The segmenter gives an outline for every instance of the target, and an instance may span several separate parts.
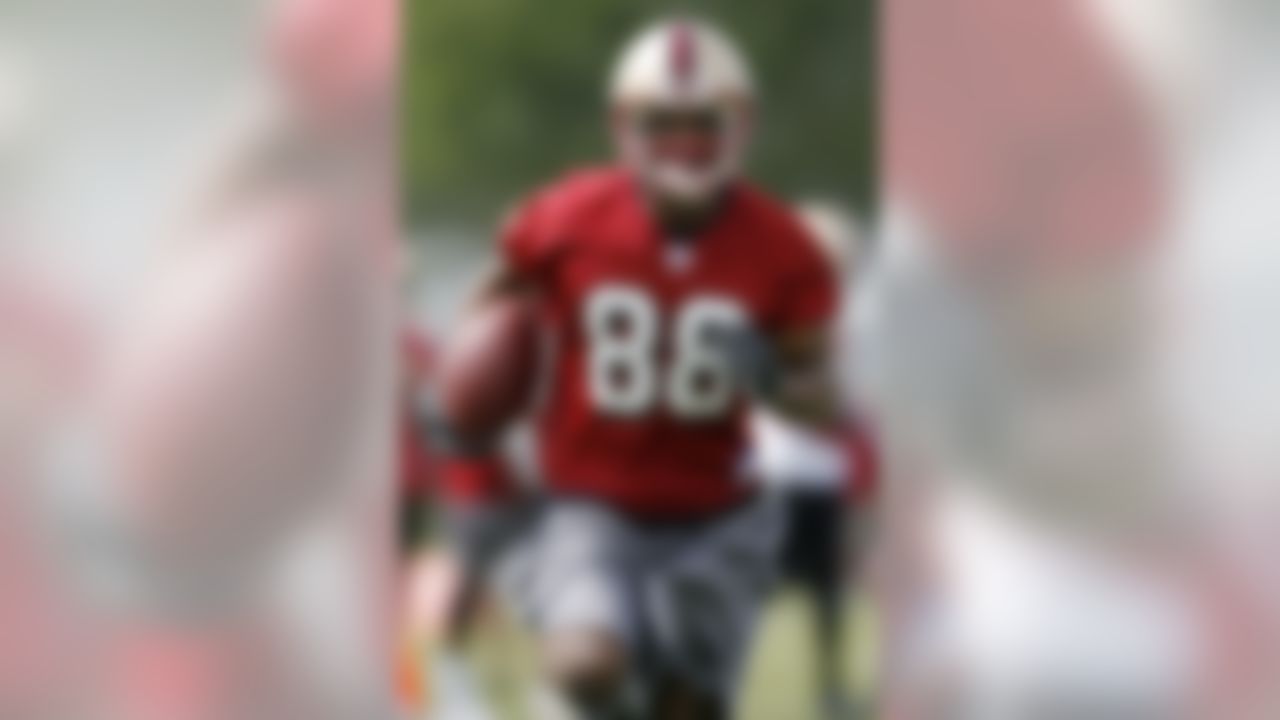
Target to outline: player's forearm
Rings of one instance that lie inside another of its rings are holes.
[[[819,330],[807,330],[786,335],[770,341],[773,359],[773,378],[760,396],[762,402],[787,419],[818,431],[836,430],[843,422],[843,411],[840,401],[842,396],[830,366],[830,355],[825,333]]]

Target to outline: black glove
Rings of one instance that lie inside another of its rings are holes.
[[[750,397],[763,400],[776,396],[780,382],[781,368],[775,349],[769,339],[759,332],[745,325],[718,329],[714,339],[719,346],[738,386]]]

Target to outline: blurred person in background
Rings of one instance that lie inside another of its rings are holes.
[[[84,669],[46,698],[50,711],[21,712],[14,717],[173,719],[389,717],[392,712],[389,669],[391,429],[395,215],[389,129],[394,88],[396,9],[392,1],[292,0],[272,5],[248,123],[235,124],[232,142],[213,151],[216,168],[187,166],[168,179],[171,186],[194,178],[195,198],[180,211],[114,321],[82,331],[76,370],[57,409],[55,426],[31,445],[37,459],[14,479],[33,497],[43,561],[69,611]],[[115,16],[103,34],[117,44],[130,25]],[[37,636],[17,646],[39,661]],[[59,197],[56,207],[77,207],[79,196]],[[164,97],[150,98],[163,126]],[[130,202],[145,190],[123,183]],[[151,222],[169,207],[153,202]]]
[[[104,520],[144,554],[121,558],[121,567],[164,612],[201,619],[139,626],[140,636],[157,635],[158,649],[137,654],[143,671],[129,674],[128,716],[351,718],[391,714],[390,576],[391,427],[387,421],[394,399],[392,314],[397,266],[390,122],[395,86],[396,3],[343,0],[286,0],[268,6],[263,87],[209,170],[196,184],[194,202],[177,223],[181,244],[166,251],[142,292],[142,306],[105,361],[102,404],[107,472],[125,483]],[[164,691],[169,668],[178,660],[195,669],[197,694]]]
[[[887,564],[897,586],[887,605],[886,680],[895,716],[937,718],[1262,718],[1275,714],[1274,645],[1262,597],[1246,591],[1247,571],[1230,580],[1215,547],[1222,536],[1244,537],[1242,517],[1270,515],[1272,505],[1251,494],[1242,516],[1217,511],[1241,499],[1230,484],[1272,478],[1274,439],[1259,440],[1274,414],[1266,349],[1271,337],[1256,324],[1274,285],[1272,204],[1254,195],[1274,173],[1274,93],[1260,89],[1275,80],[1274,19],[1259,3],[1081,3],[955,2],[942,17],[935,3],[899,0],[888,5],[886,47],[886,233],[866,294],[873,368],[893,480],[886,485]],[[1213,55],[1229,72],[1200,54],[1218,19],[1248,17]],[[1195,281],[1172,293],[1164,276],[1169,259]],[[1259,534],[1236,550],[1266,553]],[[1170,398],[1198,399],[1171,412]]]
[[[437,345],[420,323],[406,321],[402,332],[398,367],[399,395],[397,407],[398,483],[396,500],[398,515],[399,624],[397,628],[396,685],[399,704],[410,718],[430,717],[475,720],[491,717],[463,654],[471,625],[476,622],[474,606],[481,602],[474,582],[468,582],[452,555],[442,550],[439,540],[439,450],[432,446],[431,396],[434,392]]]
[[[780,557],[782,577],[803,591],[812,610],[818,698],[826,718],[853,718],[855,709],[850,698],[844,661],[847,587],[858,578],[869,534],[871,492],[875,483],[872,441],[865,421],[851,421],[847,427],[834,432],[822,432],[789,421],[766,408],[752,414],[752,448],[763,483],[779,495],[787,513],[786,530]],[[812,200],[799,206],[798,214],[831,263],[834,274],[844,282],[844,296],[852,302],[859,254],[866,249],[856,221],[837,205]],[[842,354],[839,358],[842,368],[848,370],[852,359]],[[842,377],[846,388],[854,385],[848,371]],[[842,329],[848,324],[842,314],[835,326]],[[844,333],[840,333],[835,346],[843,350]],[[857,412],[849,402],[848,417],[857,418]]]
[[[774,570],[782,522],[778,507],[746,476],[748,403],[766,404],[795,422],[826,429],[838,424],[839,410],[827,357],[827,331],[839,300],[832,266],[789,209],[748,184],[740,174],[755,118],[754,88],[747,64],[727,37],[704,21],[678,18],[655,23],[626,46],[612,77],[609,120],[619,159],[615,166],[579,171],[536,192],[509,220],[502,234],[499,261],[461,322],[477,322],[488,308],[515,303],[549,332],[553,349],[537,423],[543,488],[538,509],[501,570],[518,612],[534,629],[541,669],[578,718],[732,718],[736,679]],[[459,410],[445,402],[440,412],[455,451],[442,465],[443,488],[451,510],[455,548],[470,573],[480,574],[495,553],[491,540],[518,509],[493,437],[466,436],[456,419]]]
[[[426,434],[422,432],[419,415],[419,398],[429,380],[435,352],[433,344],[423,329],[407,322],[401,337],[398,367],[399,395],[397,402],[398,485],[396,498],[398,554],[401,575],[399,595],[403,598],[403,627],[398,628],[396,682],[399,699],[408,711],[423,714],[429,700],[428,672],[424,665],[425,657],[422,648],[429,621],[421,615],[422,591],[418,587],[435,583],[434,556],[431,550],[430,517],[434,479],[434,456]]]
[[[399,364],[400,396],[398,405],[399,417],[399,506],[401,513],[399,524],[400,547],[404,555],[411,556],[423,548],[429,539],[429,511],[434,482],[434,456],[428,439],[422,431],[419,416],[419,401],[430,381],[435,352],[434,344],[423,328],[409,325],[402,333]]]

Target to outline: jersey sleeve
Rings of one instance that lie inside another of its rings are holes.
[[[775,330],[784,331],[826,325],[834,319],[839,301],[838,280],[830,264],[806,235],[797,233],[788,253],[791,257],[781,281],[774,317]]]
[[[535,195],[509,213],[504,221],[499,234],[499,250],[504,264],[521,276],[536,280],[545,275],[551,254],[551,239],[548,203],[544,195]]]

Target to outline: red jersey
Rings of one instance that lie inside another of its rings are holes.
[[[738,502],[750,491],[742,476],[747,447],[743,402],[715,337],[727,326],[746,324],[768,335],[825,324],[835,310],[837,291],[830,266],[787,208],[750,186],[735,186],[718,216],[693,238],[669,238],[657,224],[631,177],[620,169],[581,171],[533,196],[512,218],[500,239],[506,264],[537,287],[552,344],[549,386],[537,421],[542,476],[552,492],[598,498],[641,516],[690,517],[711,513]]]

